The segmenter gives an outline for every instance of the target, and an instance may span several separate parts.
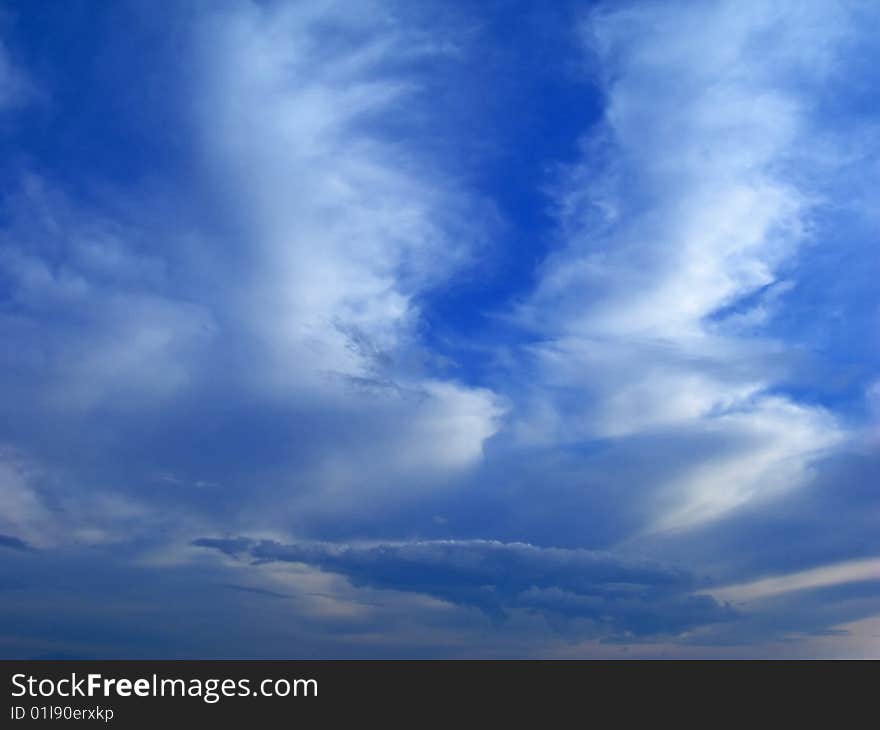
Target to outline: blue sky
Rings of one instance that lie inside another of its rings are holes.
[[[876,657],[880,652],[880,318],[878,224],[877,8],[869,2],[402,2],[94,2],[7,2],[0,18],[0,655],[8,657]]]

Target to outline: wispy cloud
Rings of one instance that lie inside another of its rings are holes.
[[[771,9],[750,3],[636,4],[598,8],[585,26],[584,39],[595,57],[606,95],[605,122],[584,140],[584,161],[564,171],[556,192],[562,245],[545,263],[535,294],[523,305],[521,316],[543,339],[532,349],[536,372],[559,396],[554,407],[540,390],[525,404],[519,429],[525,439],[552,441],[564,438],[622,439],[662,432],[671,443],[697,432],[717,437],[710,449],[686,455],[677,475],[660,484],[663,506],[648,529],[680,529],[715,519],[757,497],[802,484],[809,463],[842,441],[844,431],[830,411],[781,394],[794,363],[786,355],[787,344],[771,337],[763,325],[785,301],[786,267],[805,244],[819,245],[810,234],[821,196],[809,182],[811,159],[802,149],[818,132],[810,94],[837,71],[836,50],[853,20],[835,6],[780,4]]]
[[[872,558],[819,567],[791,574],[764,578],[747,583],[714,588],[706,592],[720,600],[735,602],[745,602],[795,591],[808,590],[864,581],[880,581],[880,559]]]

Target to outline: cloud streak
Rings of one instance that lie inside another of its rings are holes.
[[[880,579],[880,559],[871,558],[815,568],[787,575],[764,578],[748,583],[711,589],[711,595],[721,600],[731,602],[745,602],[795,591],[808,590],[864,581],[875,581]]]

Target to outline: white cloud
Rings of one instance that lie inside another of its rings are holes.
[[[110,490],[71,491],[51,469],[42,467],[13,449],[4,446],[0,450],[0,535],[19,539],[32,548],[62,548],[74,545],[94,545],[122,543],[150,533],[157,523],[156,515],[144,505],[129,496]]]
[[[763,578],[746,583],[713,588],[703,592],[720,600],[741,603],[749,602],[794,591],[811,590],[856,582],[880,580],[880,558],[867,558],[828,565],[788,574]]]
[[[834,47],[847,31],[847,16],[833,7],[715,2],[613,5],[595,10],[585,33],[597,61],[606,96],[605,122],[584,141],[584,160],[564,174],[556,192],[563,246],[546,261],[536,290],[519,315],[545,339],[531,350],[540,383],[525,400],[517,432],[532,441],[625,438],[667,430],[708,433],[741,445],[714,456],[695,452],[671,481],[659,485],[664,505],[652,528],[687,527],[713,519],[750,500],[798,484],[810,461],[840,441],[843,432],[828,413],[773,392],[785,377],[785,346],[760,335],[791,283],[782,281],[780,270],[811,237],[811,219],[820,199],[805,183],[803,147],[814,126],[806,91],[834,71]]]
[[[686,527],[715,518],[754,499],[773,494],[804,483],[809,470],[809,462],[840,443],[841,437],[838,427],[830,415],[818,409],[801,406],[782,398],[765,397],[738,411],[734,411],[702,421],[706,432],[743,444],[729,453],[721,454],[701,463],[695,463],[682,475],[675,478],[668,487],[673,506],[656,521],[653,529],[664,530]]]
[[[40,544],[45,537],[46,527],[52,520],[51,514],[29,483],[28,470],[25,463],[12,452],[7,449],[0,452],[0,533],[20,539],[29,544]]]
[[[368,3],[354,13],[349,3],[304,3],[277,7],[237,6],[233,11],[214,14],[201,24],[199,51],[201,71],[196,117],[202,161],[230,217],[240,228],[239,239],[223,243],[245,259],[226,293],[232,313],[265,347],[258,377],[273,385],[308,380],[310,387],[321,387],[320,374],[329,372],[360,377],[374,375],[377,358],[394,359],[413,344],[419,313],[415,298],[426,286],[441,281],[466,258],[483,233],[464,214],[469,203],[453,189],[436,164],[428,175],[413,149],[374,132],[379,119],[404,118],[416,106],[417,77],[393,69],[420,49],[420,44],[385,11]]]
[[[205,17],[197,32],[198,98],[194,120],[202,169],[233,233],[222,241],[207,241],[212,251],[236,262],[225,275],[219,315],[254,345],[247,386],[281,398],[325,398],[329,408],[373,411],[377,433],[386,434],[386,444],[366,432],[341,455],[332,447],[321,461],[320,479],[331,491],[374,479],[379,485],[421,469],[443,471],[469,466],[481,456],[483,442],[497,430],[500,406],[492,392],[427,376],[421,364],[418,296],[463,265],[486,232],[470,215],[471,201],[456,189],[436,161],[429,169],[417,150],[377,130],[380,121],[418,112],[418,76],[399,69],[408,61],[431,53],[418,34],[399,25],[387,9],[366,4],[356,12],[346,3],[303,3],[274,7],[241,6]]]

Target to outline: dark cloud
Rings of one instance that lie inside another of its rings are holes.
[[[242,585],[227,583],[222,583],[221,587],[229,590],[277,599],[288,599],[292,597],[286,594],[274,591],[251,586]]]
[[[26,551],[34,549],[29,544],[19,538],[12,536],[0,534],[0,548],[4,547],[15,550]]]
[[[733,612],[707,596],[694,596],[698,581],[689,573],[647,561],[628,561],[607,553],[480,540],[411,542],[364,547],[318,543],[285,545],[272,541],[250,541],[244,538],[224,539],[201,538],[194,545],[216,549],[226,554],[249,557],[257,562],[293,562],[313,565],[321,570],[346,576],[353,585],[426,594],[458,605],[475,607],[497,620],[518,609],[543,614],[555,621],[566,618],[584,620],[598,633],[609,636],[622,635],[646,636],[678,633],[702,625],[731,619]]]
[[[247,552],[254,542],[245,538],[222,538],[218,539],[206,538],[195,539],[192,544],[196,546],[216,549],[225,554],[235,557]]]

